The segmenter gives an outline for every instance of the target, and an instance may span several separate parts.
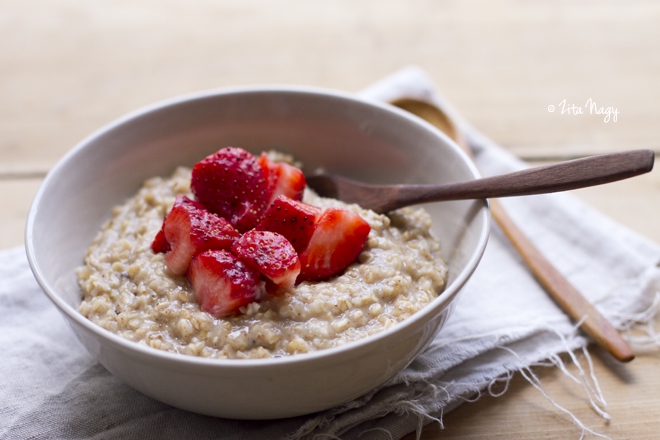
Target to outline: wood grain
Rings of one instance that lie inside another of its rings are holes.
[[[232,85],[266,83],[305,84],[355,91],[407,64],[416,64],[426,69],[445,94],[477,128],[516,153],[527,157],[569,157],[628,149],[660,147],[660,107],[657,103],[660,86],[660,3],[652,1],[608,2],[557,2],[498,0],[492,2],[415,0],[408,2],[367,0],[324,2],[306,2],[298,0],[262,1],[105,0],[90,2],[71,0],[4,0],[0,17],[0,134],[0,164],[22,166],[26,161],[51,166],[70,148],[94,130],[129,111],[161,99],[198,90]],[[599,114],[577,115],[548,111],[548,105],[558,106],[561,101],[583,106],[590,97],[601,106],[619,108],[618,121],[605,123]]]
[[[660,81],[660,4],[654,1],[562,2],[499,0],[488,2],[338,0],[333,2],[200,0],[101,0],[87,3],[74,0],[0,0],[0,191],[0,249],[22,245],[25,216],[43,173],[85,136],[114,119],[143,105],[184,93],[225,86],[264,83],[304,84],[355,91],[408,64],[424,67],[443,93],[475,127],[514,153],[529,159],[555,160],[629,149],[660,149]],[[608,424],[593,413],[580,393],[555,368],[537,371],[547,391],[589,425],[613,438],[654,439],[660,431],[659,375],[660,353],[640,355],[631,363],[613,369],[614,361],[594,348],[596,372],[613,420]],[[501,398],[484,397],[476,403],[464,405],[445,417],[445,430],[432,425],[425,430],[423,439],[455,438],[579,438],[576,427],[519,376]],[[580,197],[641,234],[660,242],[660,171],[610,185],[575,191]],[[604,122],[602,115],[561,113],[557,107],[562,100],[581,107],[589,100],[620,110],[617,121]]]
[[[2,250],[23,245],[24,241],[24,234],[27,217],[32,200],[36,194],[43,179],[21,178],[19,179],[0,180],[0,204],[3,208],[0,211],[0,249]]]
[[[593,356],[594,370],[607,404],[607,410],[612,420],[604,420],[593,411],[579,386],[566,377],[556,368],[534,368],[535,372],[548,395],[560,405],[573,413],[588,427],[596,432],[607,435],[612,439],[643,440],[654,440],[660,430],[660,413],[657,402],[657,391],[660,387],[660,377],[653,373],[660,365],[660,354],[638,356],[631,364],[619,364],[598,348],[593,346],[589,349]],[[429,424],[422,435],[421,440],[455,440],[478,439],[500,440],[519,439],[579,439],[581,431],[572,421],[568,415],[559,411],[520,375],[515,375],[504,395],[500,397],[485,396],[473,403],[467,403],[444,417],[444,429],[436,423]],[[573,362],[568,362],[568,371],[575,375],[580,374]],[[577,357],[583,368],[587,368],[587,360],[580,353]],[[591,440],[600,438],[587,433],[585,439]],[[416,437],[411,434],[404,440],[412,440]]]

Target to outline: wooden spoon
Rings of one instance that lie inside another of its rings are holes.
[[[529,195],[569,190],[607,183],[631,177],[651,171],[654,163],[654,153],[650,150],[635,150],[626,152],[602,155],[568,161],[562,163],[529,169],[506,174],[463,182],[435,185],[369,185],[331,174],[318,174],[307,177],[307,184],[322,196],[336,198],[348,203],[356,203],[365,208],[382,214],[406,206],[428,202]]]
[[[576,322],[580,322],[582,330],[594,339],[596,343],[621,362],[631,361],[634,357],[633,351],[619,333],[543,255],[511,219],[497,199],[490,199],[492,215],[504,233],[520,254],[538,281],[562,309]],[[426,120],[444,132],[455,141],[471,157],[471,151],[461,132],[456,127],[451,118],[439,108],[427,102],[414,99],[404,98],[391,103],[394,105],[410,112]]]

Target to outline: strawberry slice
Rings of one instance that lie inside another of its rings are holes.
[[[151,245],[151,248],[154,253],[165,253],[171,250],[170,244],[166,240],[164,232],[164,223],[163,226],[154,239]]]
[[[231,251],[249,267],[256,270],[267,278],[279,288],[289,288],[293,286],[300,271],[301,265],[295,249],[285,237],[275,232],[252,230],[242,235],[235,243]]]
[[[221,249],[230,250],[235,240],[239,237],[239,233],[224,219],[207,211],[200,203],[191,200],[185,196],[177,196],[172,209],[165,219],[163,226],[164,236],[171,249],[165,256],[165,262],[170,271],[176,275],[184,275],[192,259],[195,255],[210,249]]]
[[[281,195],[274,200],[255,229],[259,230],[275,232],[284,236],[293,246],[297,253],[301,253],[306,247],[313,233],[317,222],[322,212],[320,208],[301,202],[293,200],[285,196]]]
[[[339,273],[354,261],[362,251],[367,240],[370,230],[369,224],[359,215],[351,211],[338,208],[328,208],[323,213],[317,223],[316,227],[307,247],[299,256],[301,263],[301,272],[296,282],[314,280],[321,280]]]
[[[283,195],[294,200],[302,200],[304,189],[306,186],[306,181],[303,172],[298,168],[283,162],[272,162],[264,151],[258,159],[258,162],[264,171],[265,178],[267,183],[268,192],[270,196],[267,206],[269,206],[278,196]]]
[[[237,313],[241,307],[258,300],[264,295],[264,283],[261,279],[259,273],[251,269],[229,252],[222,250],[210,250],[194,256],[187,275],[198,303],[201,309],[217,318],[228,316]]]
[[[254,156],[242,149],[238,148],[227,147],[205,158],[194,166],[192,172],[191,188],[197,199],[202,204],[210,211],[226,219],[241,232],[251,229],[259,220],[268,206],[270,198],[263,170]]]

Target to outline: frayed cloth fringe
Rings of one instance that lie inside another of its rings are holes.
[[[402,416],[413,416],[417,417],[416,438],[420,438],[424,425],[435,421],[444,430],[443,418],[446,408],[453,403],[452,408],[458,403],[475,402],[485,395],[499,397],[505,394],[515,373],[519,373],[557,410],[567,415],[580,431],[580,440],[587,434],[606,439],[610,438],[586,426],[578,417],[555,400],[545,389],[533,369],[541,367],[556,367],[569,379],[581,387],[586,399],[596,414],[606,420],[610,420],[606,402],[595,375],[591,356],[587,348],[588,341],[580,335],[578,322],[569,336],[551,329],[544,329],[554,333],[560,340],[571,362],[577,369],[577,375],[568,371],[566,363],[558,354],[552,354],[545,360],[529,364],[512,348],[502,344],[493,348],[509,353],[514,362],[505,374],[490,379],[472,382],[443,381],[439,379],[396,376],[382,387],[348,403],[318,414],[290,435],[287,439],[333,440],[341,439],[343,434],[360,425],[365,419],[365,406],[376,403],[369,415],[372,420],[391,414]],[[650,306],[640,313],[618,314],[613,321],[635,350],[647,350],[660,348],[660,336],[654,326],[654,319],[660,309],[660,291]],[[358,437],[378,431],[386,438],[394,438],[387,429],[370,427],[361,432]],[[351,410],[360,408],[359,417],[351,417]],[[584,366],[576,354],[579,350],[586,362]],[[641,331],[644,336],[632,336]],[[486,335],[479,335],[474,338],[481,338]]]

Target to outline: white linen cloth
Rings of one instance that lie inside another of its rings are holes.
[[[452,317],[430,346],[418,359],[384,386],[346,405],[309,416],[271,421],[236,421],[203,416],[177,409],[148,398],[114,378],[87,353],[33,279],[22,248],[0,252],[0,416],[0,438],[182,439],[189,438],[269,439],[298,437],[362,439],[397,439],[486,391],[496,381],[506,381],[515,370],[530,373],[526,367],[547,360],[561,366],[556,354],[585,347],[588,342],[532,278],[521,259],[495,226],[482,262],[467,286]],[[650,321],[660,286],[660,247],[608,219],[566,193],[501,200],[512,217],[559,270],[616,326],[623,330],[638,321]],[[420,68],[406,68],[362,92],[362,97],[385,100],[406,96],[428,99],[443,107],[450,108],[434,90],[432,83]],[[462,121],[462,127],[475,151],[477,164],[486,176],[519,169],[524,165]],[[585,383],[587,398],[598,412],[605,410],[596,386]]]

